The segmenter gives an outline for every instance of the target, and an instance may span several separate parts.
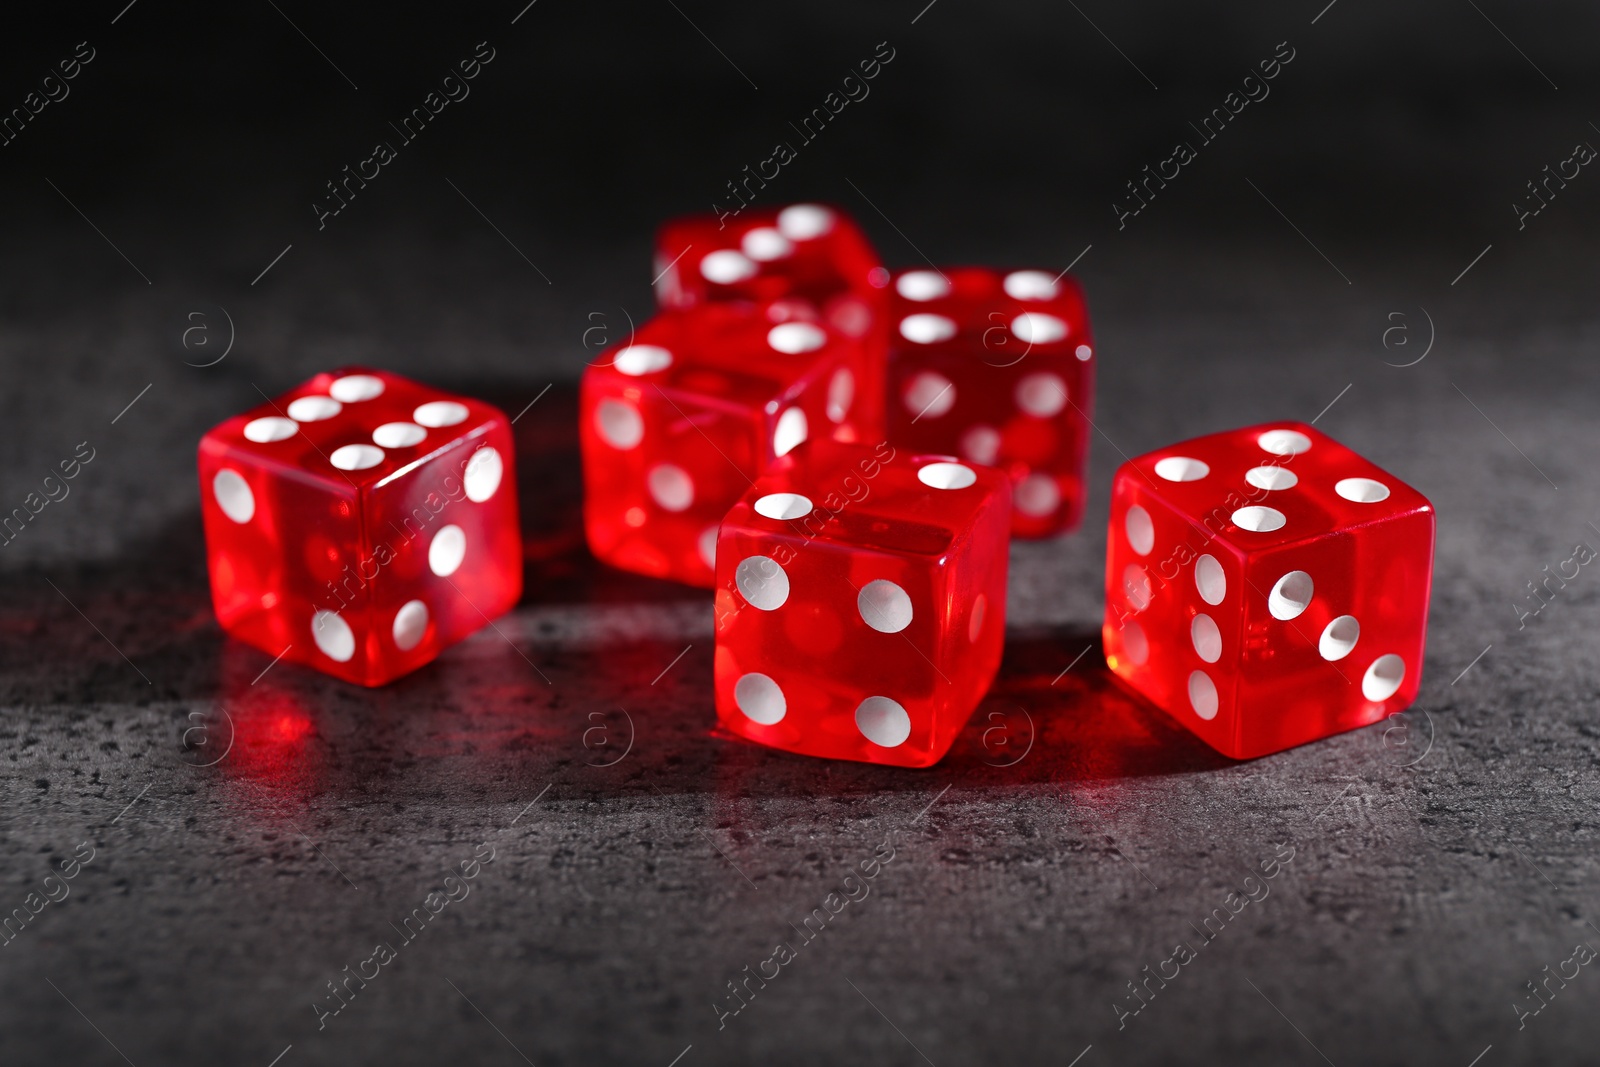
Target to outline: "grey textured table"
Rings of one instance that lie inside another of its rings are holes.
[[[537,154],[515,175],[493,157],[497,124],[523,116],[481,81],[482,104],[319,233],[303,205],[377,120],[303,107],[278,126],[251,111],[255,141],[218,122],[210,167],[112,141],[105,169],[51,157],[110,108],[85,79],[0,180],[23,221],[7,242],[0,336],[0,505],[9,511],[84,441],[95,457],[0,555],[0,909],[40,907],[0,948],[0,1062],[7,1064],[644,1064],[955,1063],[1592,1064],[1600,974],[1582,966],[1535,1016],[1530,988],[1600,936],[1595,632],[1600,583],[1588,567],[1518,626],[1529,583],[1600,538],[1593,191],[1581,179],[1521,231],[1503,204],[1585,130],[1586,67],[1556,40],[1586,33],[1594,18],[1573,6],[1539,31],[1506,27],[1564,83],[1554,94],[1472,11],[1397,18],[1399,42],[1359,11],[1255,12],[1220,24],[1198,88],[1172,73],[1184,49],[1095,9],[1100,25],[1185,104],[1153,92],[1072,12],[1047,27],[1081,49],[1082,82],[1045,101],[1076,108],[1087,136],[1134,128],[1080,171],[992,165],[992,150],[1029,134],[999,103],[1043,83],[973,59],[963,40],[1028,47],[1029,15],[986,18],[947,0],[911,26],[837,24],[826,40],[841,71],[885,35],[904,43],[852,133],[806,157],[781,198],[828,195],[856,211],[892,262],[1082,262],[1102,357],[1089,520],[1073,537],[1013,547],[1007,655],[998,684],[943,764],[922,773],[807,760],[714,736],[708,595],[599,568],[582,549],[573,422],[586,329],[647,313],[649,225],[664,212],[699,207],[780,120],[780,106],[715,159],[661,168],[667,191],[630,200],[627,167],[568,173]],[[1121,457],[1219,428],[1275,418],[1308,419],[1431,496],[1440,518],[1435,592],[1421,699],[1396,720],[1247,764],[1223,760],[1109,681],[1098,647],[1107,485]],[[518,609],[413,676],[374,692],[345,686],[226,640],[209,611],[192,450],[207,426],[327,366],[365,360],[526,411],[516,424],[529,582]],[[1104,205],[1170,135],[1291,30],[1303,51],[1273,97],[1121,231]],[[1498,78],[1507,102],[1440,119],[1419,87],[1404,106],[1361,91],[1365,40],[1389,63],[1436,32],[1446,85]],[[573,97],[543,120],[558,145],[638,138],[630,174],[650,167],[653,132],[620,124],[625,107]],[[513,39],[496,12],[500,83],[547,87],[573,37]],[[748,89],[670,10],[631,36],[668,35],[721,101]],[[348,88],[267,10],[264,53],[331,98]],[[790,52],[695,8],[698,23],[760,81]],[[393,111],[460,50],[410,37]],[[355,29],[300,23],[363,82]],[[1136,1015],[1128,984],[1165,969],[1179,941],[1197,950]],[[835,77],[824,63],[791,74],[790,115]],[[727,986],[765,969],[781,941],[794,953],[741,1007]],[[98,70],[139,85],[104,29]],[[1266,892],[1223,923],[1213,912],[1251,884]],[[588,213],[551,206],[586,182]],[[538,5],[517,26],[573,17]],[[938,128],[911,87],[937,91]],[[117,25],[171,17],[140,4]],[[188,144],[176,118],[156,146]]]

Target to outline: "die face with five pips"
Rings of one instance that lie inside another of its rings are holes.
[[[735,504],[721,524],[717,547],[715,687],[718,719],[725,730],[745,739],[803,754],[911,767],[929,766],[944,755],[995,677],[1003,646],[1010,492],[1006,477],[995,470],[889,447],[814,440],[775,463]]]
[[[1307,424],[1273,423],[1191,439],[1124,463],[1114,480],[1108,536],[1104,649],[1112,672],[1220,752],[1236,758],[1252,758],[1377,721],[1413,702],[1421,679],[1436,520],[1428,499],[1402,481]]]
[[[507,417],[487,403],[442,392],[383,371],[354,368],[321,375],[210,430],[198,446],[201,499],[214,607],[225,631],[265,652],[362,685],[381,685],[418,667],[517,603],[523,585],[512,435]]]

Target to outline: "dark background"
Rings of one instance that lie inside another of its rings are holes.
[[[1596,581],[1587,568],[1519,630],[1530,583],[1600,538],[1595,430],[1598,194],[1588,167],[1520,230],[1512,204],[1581,140],[1600,145],[1595,6],[1442,0],[1414,4],[908,3],[331,5],[113,0],[40,16],[8,11],[0,41],[0,109],[12,108],[85,39],[97,56],[0,156],[0,506],[9,511],[84,440],[96,458],[0,557],[0,912],[9,913],[85,840],[96,857],[0,954],[0,1062],[17,1063],[435,1064],[986,1063],[1592,1063],[1600,977],[1588,966],[1519,1030],[1515,1005],[1582,940],[1597,947]],[[704,594],[599,569],[577,531],[573,385],[587,358],[650,312],[650,233],[665,215],[707,209],[884,40],[896,58],[769,187],[764,203],[829,199],[857,216],[892,266],[976,262],[1073,267],[1090,296],[1101,360],[1090,518],[1071,538],[1014,547],[1008,658],[994,692],[944,763],[924,773],[804,760],[710,736],[711,617]],[[1428,657],[1418,706],[1394,721],[1251,763],[1229,763],[1111,684],[1097,650],[1106,486],[1121,457],[1230,425],[1310,418],[1430,496],[1441,517]],[[392,687],[361,692],[228,642],[209,614],[192,453],[204,429],[321,369],[366,361],[528,411],[517,422],[529,589],[515,613]],[[482,40],[497,58],[348,208],[319,231],[311,204]],[[312,1003],[483,841],[497,851],[472,888],[320,1032]],[[892,833],[896,857],[846,911],[723,1030],[711,1005]],[[1111,1006],[1282,842],[1296,851],[1281,876],[1123,1030]],[[1296,57],[1211,145],[1189,130],[1284,40]],[[1182,138],[1200,155],[1122,230],[1110,205]]]

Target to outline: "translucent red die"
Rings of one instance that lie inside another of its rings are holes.
[[[715,696],[720,726],[741,738],[806,755],[915,767],[926,767],[941,759],[986,692],[1001,660],[1004,630],[1010,491],[1000,472],[892,447],[818,441],[799,447],[764,473],[723,519],[717,549]]]
[[[916,269],[894,276],[890,299],[887,416],[890,440],[915,450],[943,452],[1003,470],[1013,483],[1013,534],[1025,538],[1048,537],[1076,527],[1082,518],[1092,400],[1094,348],[1084,297],[1073,279],[1037,270],[998,271],[985,268],[955,268],[946,270]]]
[[[218,620],[227,633],[276,657],[305,664],[347,681],[376,687],[415,669],[517,603],[523,583],[511,431],[505,415],[487,403],[438,391],[382,370],[351,369],[317,376],[299,387],[214,427],[200,441],[198,463],[212,596]]]
[[[1421,493],[1307,424],[1274,423],[1196,438],[1139,457],[1121,466],[1114,481],[1108,540],[1104,645],[1107,663],[1120,678],[1220,752],[1235,758],[1252,758],[1375,722],[1413,702],[1420,682],[1430,593],[1435,527],[1434,509]]]
[[[795,204],[780,209],[748,210],[730,218],[709,214],[684,216],[667,221],[658,232],[655,248],[658,301],[663,308],[688,308],[715,301],[742,300],[763,303],[792,296],[807,299],[836,326],[850,332],[848,323],[866,310],[855,305],[876,300],[889,279],[875,251],[860,228],[843,211],[819,204]]]
[[[585,485],[585,525],[589,544],[596,557],[621,569],[711,587],[717,526],[728,509],[770,463],[810,437],[881,440],[881,413],[864,400],[862,340],[844,335],[818,319],[807,305],[784,302],[764,306],[730,302],[662,313],[641,327],[629,343],[608,351],[584,372],[580,392],[580,429]]]

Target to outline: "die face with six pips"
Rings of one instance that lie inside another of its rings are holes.
[[[1041,271],[963,267],[938,270],[922,268],[897,273],[889,290],[886,416],[890,441],[919,451],[947,453],[1005,471],[1013,485],[1013,536],[1024,538],[1051,537],[1077,527],[1083,513],[1093,388],[1094,348],[1084,295],[1072,278]]]

